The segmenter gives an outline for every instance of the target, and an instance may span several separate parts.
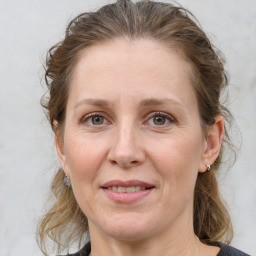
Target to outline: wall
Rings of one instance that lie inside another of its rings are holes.
[[[99,7],[104,1],[86,1],[60,0],[56,1],[46,0],[42,1],[36,0],[10,1],[0,0],[0,43],[0,85],[1,89],[0,98],[0,176],[0,255],[41,255],[35,241],[35,223],[42,210],[48,189],[48,184],[57,165],[52,135],[41,108],[39,102],[44,89],[40,80],[43,74],[42,65],[47,49],[63,37],[65,27],[70,19],[81,12]],[[251,254],[256,255],[255,243],[256,239],[256,149],[256,49],[256,1],[252,0],[193,0],[181,0],[180,3],[192,11],[199,20],[207,33],[216,45],[225,53],[227,60],[227,68],[230,73],[231,81],[230,104],[243,138],[243,144],[236,164],[227,174],[220,177],[220,182],[224,197],[228,204],[234,222],[235,236],[232,244]]]

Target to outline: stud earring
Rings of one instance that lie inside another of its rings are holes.
[[[68,187],[72,186],[71,185],[71,182],[69,177],[65,174],[64,180],[64,184]]]
[[[207,170],[208,172],[211,168],[211,164],[210,166],[208,163],[206,171]]]

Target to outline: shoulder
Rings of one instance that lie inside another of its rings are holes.
[[[77,253],[65,255],[68,256],[89,256],[89,255],[91,251],[91,246],[90,242],[88,243],[79,251]]]
[[[219,242],[218,244],[220,248],[220,251],[217,256],[251,256],[233,247],[223,243]]]

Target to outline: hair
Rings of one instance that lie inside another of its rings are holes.
[[[94,12],[83,13],[73,19],[67,27],[64,40],[53,46],[49,51],[46,59],[45,72],[45,80],[48,87],[48,97],[43,96],[41,103],[45,110],[53,130],[61,139],[64,130],[66,105],[69,93],[69,84],[72,71],[83,50],[90,46],[119,38],[128,38],[132,40],[143,39],[155,40],[176,49],[190,64],[192,68],[191,80],[197,99],[202,131],[207,131],[215,122],[216,116],[221,115],[225,121],[225,126],[231,126],[232,115],[221,102],[220,97],[223,91],[228,85],[228,80],[224,65],[225,61],[222,54],[210,41],[191,12],[180,6],[167,3],[148,1],[141,1],[134,3],[127,0],[119,0],[115,3],[106,5]],[[222,201],[219,191],[216,175],[223,160],[224,147],[235,149],[226,128],[225,133],[219,156],[212,166],[210,171],[198,174],[194,194],[194,231],[201,241],[208,244],[218,241],[230,243],[233,235],[232,223],[229,214]],[[63,170],[59,168],[52,182],[51,193],[54,197],[54,202],[42,218],[38,226],[38,242],[42,251],[47,255],[46,241],[48,237],[56,243],[58,252],[68,248],[75,242],[82,243],[88,231],[87,219],[77,203],[71,187],[66,187],[63,182],[64,176]]]

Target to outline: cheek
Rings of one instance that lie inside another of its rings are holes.
[[[193,190],[196,180],[198,172],[200,162],[201,158],[201,144],[197,142],[201,140],[191,140],[187,138],[176,136],[175,139],[169,139],[163,142],[159,145],[154,147],[150,153],[152,157],[151,158],[155,167],[159,173],[162,178],[162,182],[166,184],[165,188],[172,191],[168,192],[176,192],[182,190],[182,193]]]
[[[83,136],[76,136],[68,137],[67,135],[66,144],[66,157],[67,167],[69,171],[71,179],[73,191],[78,204],[86,215],[90,213],[93,209],[91,202],[96,199],[94,197],[97,191],[97,186],[96,181],[99,174],[100,169],[105,157],[104,146],[101,142],[94,138],[90,138]]]
[[[96,140],[81,136],[73,136],[66,139],[67,143],[65,148],[66,148],[65,155],[66,153],[66,160],[68,169],[70,173],[71,178],[75,181],[75,180],[80,181],[84,180],[91,181],[96,174],[97,176],[97,171],[100,167],[102,161],[101,160],[104,156],[104,146]]]

